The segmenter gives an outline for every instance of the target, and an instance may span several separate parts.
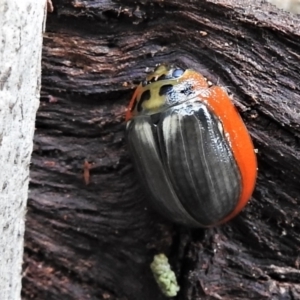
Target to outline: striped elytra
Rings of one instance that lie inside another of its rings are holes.
[[[191,227],[210,227],[226,222],[238,214],[246,204],[250,198],[255,185],[257,169],[256,157],[250,136],[241,118],[226,92],[218,86],[208,87],[206,81],[202,75],[190,69],[186,70],[171,66],[160,65],[137,88],[129,105],[126,116],[126,133],[130,151],[140,181],[147,193],[148,199],[158,211],[172,221]]]

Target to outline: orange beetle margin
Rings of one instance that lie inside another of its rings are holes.
[[[198,90],[208,89],[210,93],[205,93],[201,92],[201,101],[206,103],[222,123],[225,136],[228,141],[240,171],[242,190],[235,209],[222,220],[207,227],[217,226],[224,223],[235,217],[245,206],[249,200],[253,192],[255,186],[257,174],[257,162],[253,144],[247,129],[242,119],[228,95],[221,87],[217,86],[208,87],[207,81],[205,79],[202,75],[188,68],[180,78],[178,82],[189,81],[193,83],[193,89],[197,91]],[[140,92],[141,86],[140,84],[136,89],[131,100],[126,113],[126,122],[133,117],[132,108]]]

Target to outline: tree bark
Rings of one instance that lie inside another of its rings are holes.
[[[284,10],[289,11],[296,14],[300,14],[300,4],[299,0],[266,0],[269,2]]]
[[[1,170],[0,179],[1,192],[0,197],[0,292],[1,300],[16,300],[21,298],[21,274],[23,258],[25,213],[28,194],[29,174],[29,167],[32,151],[36,112],[38,108],[41,76],[42,33],[45,3],[33,0],[19,1],[3,0],[0,4],[0,113],[0,166]]]
[[[299,177],[300,173],[299,152],[300,91],[299,87],[300,17],[278,10],[265,1],[208,0],[120,1],[105,0],[87,1],[55,0],[53,4],[54,12],[49,15],[43,50],[43,71],[41,104],[37,117],[34,152],[32,160],[30,191],[26,232],[23,299],[108,299],[151,300],[164,298],[153,279],[149,266],[155,253],[166,253],[176,273],[181,289],[177,299],[300,299],[299,242]],[[249,129],[258,153],[259,174],[256,189],[250,203],[238,217],[226,224],[215,228],[191,230],[170,223],[150,208],[133,170],[124,138],[124,112],[134,88],[145,75],[145,70],[162,62],[168,62],[197,70],[215,84],[226,87]]]

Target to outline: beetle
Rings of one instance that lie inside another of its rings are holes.
[[[126,134],[129,148],[136,171],[152,205],[162,214],[170,220],[191,227],[211,227],[224,223],[236,216],[246,204],[251,196],[255,186],[257,171],[257,161],[252,141],[245,125],[237,110],[225,90],[218,86],[209,86],[206,80],[202,75],[191,69],[184,70],[176,66],[161,64],[156,67],[136,89],[126,112]]]

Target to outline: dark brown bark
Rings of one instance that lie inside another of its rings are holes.
[[[277,10],[264,1],[209,0],[121,1],[104,0],[86,1],[53,0],[54,12],[48,15],[48,22],[44,40],[43,63],[43,90],[37,120],[28,207],[24,265],[23,299],[81,299],[112,299],[145,300],[164,299],[153,280],[149,265],[155,253],[166,252],[177,274],[181,289],[177,299],[300,299],[299,247],[300,243],[299,191],[300,159],[300,90],[299,85],[300,63],[300,18]],[[255,192],[250,203],[239,216],[227,224],[216,228],[191,230],[173,225],[149,208],[134,173],[124,139],[124,113],[134,87],[145,76],[145,69],[161,62],[169,62],[195,69],[203,74],[211,81],[228,88],[248,127],[258,151],[259,175]]]

